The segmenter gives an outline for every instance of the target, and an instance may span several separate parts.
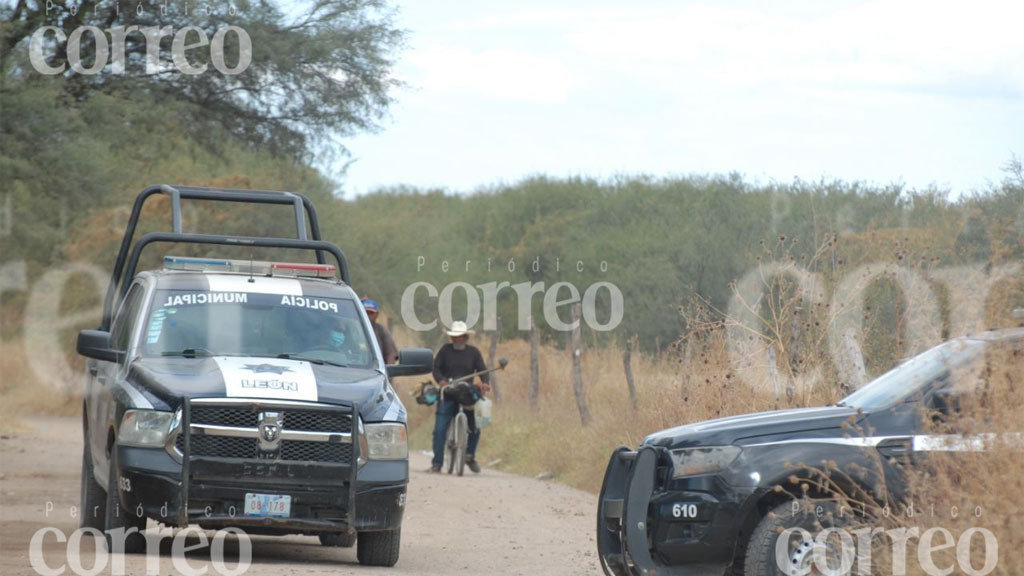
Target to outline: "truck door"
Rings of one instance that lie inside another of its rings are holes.
[[[121,363],[117,363],[94,360],[89,360],[87,376],[86,404],[89,411],[90,431],[89,437],[95,470],[106,471],[108,467],[107,456],[107,434],[116,416],[116,409],[112,389],[126,373],[126,368],[131,359],[126,354]],[[141,311],[145,293],[145,287],[137,281],[130,288],[116,315],[111,327],[111,344],[114,349],[127,353],[131,345],[131,340],[138,322],[137,317]],[[106,474],[98,481],[105,485]]]

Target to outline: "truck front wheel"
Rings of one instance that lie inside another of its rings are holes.
[[[839,528],[849,523],[836,502],[828,500],[803,499],[778,505],[765,516],[752,533],[747,547],[744,568],[744,576],[782,576],[817,573],[814,568],[825,573],[846,574],[851,572],[857,550],[844,548],[840,534],[834,532],[823,542],[817,538],[822,531],[831,528]]]
[[[80,528],[91,528],[102,531],[104,527],[107,495],[95,479],[94,470],[88,436],[86,437],[83,449],[83,457],[81,469],[81,480],[80,497],[81,515]]]
[[[383,531],[359,532],[357,540],[357,557],[360,564],[370,566],[392,567],[397,563],[399,555],[401,529]]]
[[[106,504],[105,526],[107,549],[111,552],[122,552],[127,554],[143,552],[146,546],[146,540],[143,533],[146,527],[146,518],[143,514],[140,518],[135,510],[126,510],[121,505],[119,494],[119,482],[120,478],[116,444],[111,449],[111,454],[109,458],[108,486]]]

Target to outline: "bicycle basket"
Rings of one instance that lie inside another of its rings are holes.
[[[439,391],[438,387],[431,383],[425,383],[421,386],[420,391],[415,400],[419,404],[428,406],[436,403],[438,399]]]

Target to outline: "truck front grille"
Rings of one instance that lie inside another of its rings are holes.
[[[232,458],[258,458],[258,441],[253,438],[246,438],[202,435],[204,436],[193,436],[191,444],[192,456]],[[178,438],[179,449],[184,450],[183,436]]]
[[[351,461],[352,449],[351,444],[296,441],[283,441],[281,449],[281,460],[308,461],[317,461],[347,463]]]
[[[349,414],[319,410],[287,409],[281,408],[284,426],[290,430],[332,432],[351,432],[351,418]],[[255,409],[248,407],[228,407],[195,405],[192,409],[192,423],[255,428],[258,423],[258,414],[262,409],[273,410],[273,406],[266,406]]]
[[[190,445],[191,457],[227,458],[350,464],[353,458],[352,433],[352,415],[345,407],[304,408],[294,406],[254,405],[209,405],[196,402],[191,407]],[[276,444],[276,449],[261,449],[259,422],[261,412],[270,411],[280,414],[280,439]],[[182,431],[175,440],[175,448],[179,454],[184,454],[186,433]]]
[[[204,406],[194,406],[192,409],[192,421],[193,423],[255,428],[257,424],[258,412],[245,407],[226,407]]]
[[[332,412],[292,410],[284,413],[285,426],[290,430],[313,431],[351,432],[351,418],[348,414]]]

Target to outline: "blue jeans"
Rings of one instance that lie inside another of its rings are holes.
[[[447,431],[448,427],[458,412],[458,405],[456,401],[439,399],[437,403],[435,426],[433,433],[433,455],[432,466],[439,469],[443,464]],[[480,431],[478,427],[474,432],[469,434],[466,454],[468,459],[473,459],[480,439]]]

